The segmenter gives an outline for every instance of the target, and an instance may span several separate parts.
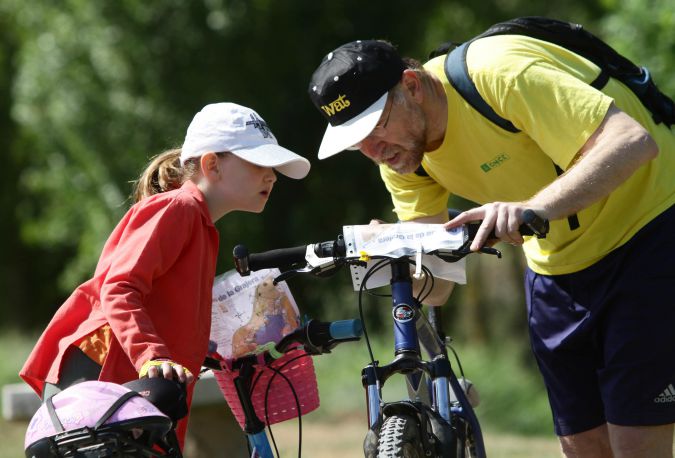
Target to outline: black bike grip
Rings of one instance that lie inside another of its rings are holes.
[[[523,236],[536,236],[544,239],[549,230],[549,221],[540,217],[533,211],[528,209],[523,212],[523,219],[524,223],[519,226],[519,233]],[[475,237],[480,226],[481,222],[476,222],[467,224],[469,240],[473,240]],[[489,234],[488,239],[498,239],[493,229]]]
[[[306,261],[307,244],[301,246],[272,250],[260,253],[255,253],[248,255],[248,267],[250,271],[255,271],[267,268],[277,268],[289,266],[298,263],[302,263]]]
[[[233,258],[236,270],[242,276],[247,276],[250,274],[249,261],[249,255],[248,248],[245,246],[240,244],[235,246],[233,250]]]
[[[521,226],[521,235],[535,235],[539,238],[545,238],[549,230],[549,220],[542,218],[530,209],[524,211],[522,216],[524,224],[525,225]],[[530,232],[529,234],[523,233],[523,226],[525,226]]]

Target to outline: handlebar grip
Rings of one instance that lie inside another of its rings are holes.
[[[363,332],[362,322],[358,319],[352,319],[348,320],[343,320],[335,321],[330,324],[329,330],[330,336],[334,339],[339,340],[359,338]]]
[[[549,230],[549,221],[540,217],[532,210],[529,209],[524,211],[523,218],[524,223],[519,228],[520,234],[524,236],[536,236],[544,239]],[[470,240],[474,239],[480,226],[480,222],[470,223],[467,225],[468,229],[468,235]],[[489,234],[488,239],[496,239],[497,237],[493,229]]]
[[[524,211],[522,216],[524,224],[521,228],[525,227],[529,233],[521,232],[522,235],[535,235],[539,238],[545,238],[545,237],[549,230],[549,220],[542,218],[530,209]]]
[[[248,249],[242,245],[237,245],[233,251],[235,266],[240,275],[249,275],[251,271],[255,271],[267,268],[276,268],[288,266],[305,261],[307,246],[305,245],[295,247],[271,250],[265,252],[249,254]]]

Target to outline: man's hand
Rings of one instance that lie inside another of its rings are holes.
[[[443,226],[447,229],[451,229],[470,222],[478,221],[482,221],[478,231],[470,247],[471,251],[477,251],[487,243],[493,230],[497,239],[513,245],[521,245],[525,242],[519,231],[519,227],[523,224],[523,215],[524,211],[531,207],[522,202],[494,202],[462,212]],[[534,209],[535,213],[541,216],[544,211],[541,209]]]

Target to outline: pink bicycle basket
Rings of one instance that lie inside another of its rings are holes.
[[[251,397],[256,414],[260,420],[269,425],[298,417],[298,410],[295,398],[288,382],[274,371],[266,366],[257,366],[253,378],[253,391]],[[305,415],[319,407],[319,397],[316,376],[312,358],[306,354],[304,350],[297,349],[289,352],[272,363],[270,366],[278,370],[290,381],[299,400],[301,415]],[[222,392],[240,427],[244,428],[245,416],[234,385],[234,380],[238,375],[238,371],[214,371],[215,378]],[[268,385],[270,386],[267,404],[265,407],[265,397]],[[265,414],[267,410],[267,419]]]

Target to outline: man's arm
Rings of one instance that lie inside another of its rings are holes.
[[[578,152],[572,164],[567,171],[528,200],[523,202],[493,202],[462,213],[447,224],[448,229],[471,221],[484,220],[470,248],[475,251],[484,245],[493,227],[498,238],[511,244],[523,244],[523,239],[518,231],[524,210],[531,209],[541,217],[552,220],[564,218],[589,206],[608,195],[626,180],[642,165],[655,158],[658,153],[658,146],[648,132],[634,119],[612,104],[603,121]]]

